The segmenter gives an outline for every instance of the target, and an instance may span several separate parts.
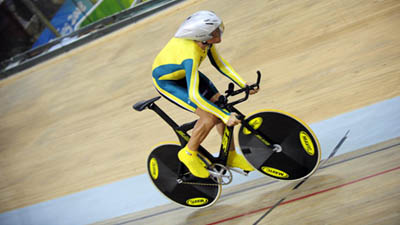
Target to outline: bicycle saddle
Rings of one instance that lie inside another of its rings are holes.
[[[140,101],[133,105],[133,108],[138,111],[142,111],[143,110],[154,102],[161,98],[162,97],[158,96],[156,97],[148,100],[144,100]]]

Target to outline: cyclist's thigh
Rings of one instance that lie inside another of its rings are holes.
[[[176,80],[161,80],[153,79],[157,90],[161,95],[180,107],[189,111],[194,112],[198,108],[197,105],[192,102],[189,97],[188,94],[186,79]],[[199,72],[200,81],[199,84],[199,91],[202,96],[208,100],[211,100],[213,96],[219,93],[215,86],[203,73]]]
[[[194,112],[195,112],[197,106],[189,100],[188,92],[185,79],[181,79],[183,80],[154,80],[157,91],[164,97],[168,100],[182,108],[189,111]]]

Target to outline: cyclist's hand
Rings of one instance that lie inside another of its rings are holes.
[[[234,126],[240,123],[241,123],[241,119],[240,121],[237,117],[237,114],[235,113],[231,113],[230,117],[226,125],[229,126]]]
[[[259,91],[259,87],[251,89],[250,88],[249,94],[251,95],[255,94]],[[245,85],[249,86],[251,85],[247,84]]]

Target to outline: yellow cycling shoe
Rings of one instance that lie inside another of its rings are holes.
[[[229,154],[227,163],[228,167],[232,167],[239,168],[246,171],[254,171],[254,169],[247,161],[242,155],[236,153],[236,151],[230,151]]]
[[[201,178],[205,178],[209,177],[210,173],[209,172],[204,166],[205,164],[200,159],[197,155],[197,152],[193,151],[192,151],[186,147],[185,147],[178,152],[178,157],[181,162],[185,165],[194,176]]]

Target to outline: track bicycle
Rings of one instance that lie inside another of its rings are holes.
[[[242,121],[238,133],[239,148],[246,159],[256,170],[265,175],[280,180],[296,180],[308,177],[316,171],[320,162],[321,152],[318,140],[308,125],[293,115],[279,110],[260,110],[248,115],[243,114],[234,106],[247,100],[251,89],[260,87],[261,73],[257,71],[258,76],[255,84],[234,91],[234,84],[230,83],[227,90],[215,104],[231,112],[235,112]],[[151,180],[159,191],[172,201],[186,207],[195,208],[202,208],[211,206],[219,199],[223,186],[232,182],[232,171],[245,175],[250,171],[242,171],[236,168],[227,168],[227,162],[230,145],[233,139],[234,127],[225,127],[221,142],[219,154],[215,156],[210,153],[204,147],[200,146],[198,155],[210,173],[210,177],[204,179],[193,176],[186,167],[178,158],[178,152],[186,145],[190,138],[188,131],[193,128],[197,120],[184,124],[180,126],[165,113],[155,102],[162,97],[157,97],[136,103],[133,108],[138,111],[150,109],[160,116],[173,130],[178,137],[179,143],[164,143],[157,146],[151,151],[147,161],[147,170]],[[242,98],[229,102],[227,98],[244,93]]]

